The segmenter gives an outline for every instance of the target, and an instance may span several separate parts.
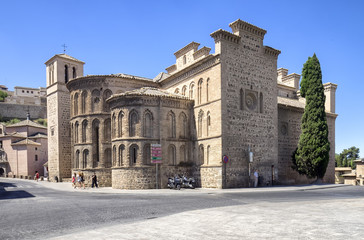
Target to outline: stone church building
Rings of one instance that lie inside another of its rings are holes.
[[[215,42],[215,53],[208,47],[199,47],[200,43],[193,42],[174,53],[177,61],[153,79],[123,74],[101,75],[83,75],[83,62],[65,54],[58,54],[46,61],[47,81],[49,175],[52,180],[70,178],[73,172],[83,172],[86,176],[86,183],[90,183],[90,177],[95,171],[101,186],[110,186],[123,189],[138,189],[155,188],[157,180],[159,186],[166,187],[167,178],[179,173],[185,173],[190,176],[194,176],[199,186],[210,188],[250,187],[252,180],[252,172],[258,168],[261,178],[260,185],[283,184],[300,184],[314,181],[298,174],[291,169],[291,155],[297,146],[299,138],[301,117],[304,111],[305,101],[299,94],[300,74],[288,74],[288,70],[281,68],[277,70],[277,59],[280,51],[262,44],[266,31],[241,20],[237,20],[229,25],[233,32],[220,29],[210,34]],[[327,82],[325,86],[327,120],[329,128],[329,140],[331,144],[330,160],[324,181],[334,183],[335,131],[335,93],[337,85]],[[151,162],[151,144],[162,144],[162,163],[157,165],[159,173],[156,177],[156,165]]]

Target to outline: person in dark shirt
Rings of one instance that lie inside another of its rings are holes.
[[[98,188],[97,179],[96,173],[94,171],[94,174],[92,176],[92,189],[95,185],[96,188]]]

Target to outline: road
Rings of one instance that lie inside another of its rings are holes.
[[[126,234],[129,225],[129,232],[137,230],[143,232],[142,228],[152,224],[164,226],[166,231],[162,233],[156,233],[152,238],[145,227],[145,239],[157,239],[158,235],[166,234],[172,238],[168,233],[178,225],[173,219],[185,219],[200,224],[215,214],[215,221],[231,218],[230,221],[238,221],[245,213],[251,215],[251,220],[257,217],[268,218],[258,209],[275,209],[279,210],[276,217],[277,212],[271,212],[272,221],[289,220],[290,216],[285,210],[293,211],[297,214],[301,209],[305,215],[311,208],[313,213],[308,216],[315,215],[315,211],[321,215],[325,214],[325,206],[339,207],[346,203],[359,211],[357,215],[355,209],[339,210],[343,213],[333,212],[334,219],[339,218],[349,221],[350,217],[345,213],[352,214],[352,224],[363,228],[360,217],[364,212],[364,187],[350,186],[333,187],[314,189],[297,188],[288,191],[283,187],[277,188],[273,191],[261,189],[257,191],[221,190],[194,190],[188,189],[177,191],[143,192],[112,193],[77,191],[60,191],[45,187],[32,181],[4,178],[0,178],[0,239],[43,239],[47,238],[68,239],[61,236],[80,236],[79,240],[85,238],[90,231],[97,229],[105,229],[97,234],[101,235],[112,230],[113,226],[124,226]],[[231,229],[227,232],[221,229],[230,224],[222,222],[216,234],[232,234],[229,239],[234,239],[234,236],[247,236],[243,231],[239,233]],[[350,232],[345,232],[347,222],[343,223],[339,221],[333,220],[332,224],[340,224],[345,236],[352,234],[357,237],[361,237],[361,231],[354,229]],[[142,239],[137,235],[128,235],[118,239]],[[209,230],[201,236],[211,239],[218,235],[208,236]],[[175,235],[172,239],[190,239],[179,235]],[[194,239],[202,239],[200,235],[190,235]],[[246,224],[248,229],[254,230],[254,225]],[[270,239],[269,234],[265,237],[260,232],[262,239]],[[232,210],[236,211],[228,216],[223,216]],[[268,227],[277,230],[272,222]],[[317,239],[304,236],[302,239]],[[307,217],[302,214],[303,220],[307,221]],[[209,227],[201,224],[201,229]],[[270,235],[277,237],[283,231],[279,231],[278,235]],[[316,219],[320,225],[322,219]],[[326,223],[331,228],[337,228]],[[323,220],[328,216],[321,216]],[[263,222],[257,219],[258,224]],[[189,224],[191,229],[195,226]],[[314,223],[309,222],[307,226]]]

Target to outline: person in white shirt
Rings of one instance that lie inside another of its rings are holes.
[[[257,187],[258,185],[258,181],[259,175],[258,170],[255,170],[254,175],[254,187]]]

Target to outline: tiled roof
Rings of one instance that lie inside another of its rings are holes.
[[[30,120],[26,120],[22,121],[18,123],[12,124],[7,126],[7,128],[15,127],[19,127],[28,126],[40,128],[45,129],[46,129],[48,128],[44,126],[34,122]]]
[[[46,138],[47,140],[47,135],[42,133],[38,133],[36,134],[35,134],[31,136],[30,136],[27,138],[33,139],[42,138]]]
[[[170,76],[170,74],[162,72],[158,74],[153,80],[154,82],[158,82],[161,81],[166,78]]]
[[[144,87],[142,88],[118,94],[113,95],[113,97],[111,98],[118,96],[133,96],[138,95],[157,96],[169,97],[173,98],[187,99],[189,99],[184,96],[179,94],[169,92],[165,90],[157,89],[159,88],[148,87]]]
[[[56,56],[62,57],[68,59],[79,62],[84,63],[84,62],[77,59],[73,57],[63,53],[64,54],[56,54]]]
[[[29,139],[24,139],[19,141],[15,143],[10,144],[13,146],[16,145],[32,145],[41,146],[41,144],[33,141]]]
[[[299,101],[295,99],[292,99],[278,96],[278,104],[285,105],[285,106],[289,106],[293,107],[300,108],[304,109],[305,108],[305,104],[304,103]]]

